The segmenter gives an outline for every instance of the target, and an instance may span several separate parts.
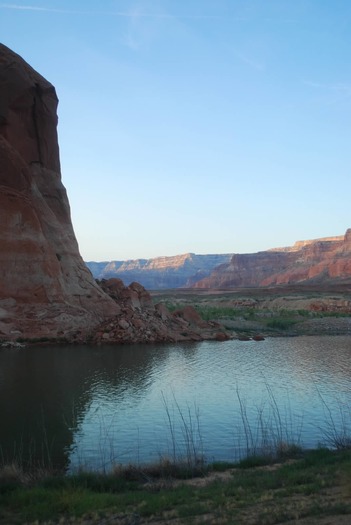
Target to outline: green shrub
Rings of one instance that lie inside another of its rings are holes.
[[[268,323],[265,325],[269,328],[277,330],[287,330],[297,322],[297,320],[289,318],[274,318],[266,322]]]

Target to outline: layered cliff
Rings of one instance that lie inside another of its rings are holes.
[[[198,255],[190,253],[180,255],[171,257],[160,257],[149,259],[141,259],[122,261],[98,262],[86,262],[86,264],[96,279],[107,279],[116,277],[121,279],[127,284],[136,281],[140,283],[146,288],[152,290],[187,287],[208,276],[216,266],[229,262],[233,254],[225,254],[217,255],[213,254],[205,255]]]
[[[351,229],[347,229],[345,236],[331,237],[307,241],[298,241],[293,247],[280,248],[249,254],[235,254],[227,264],[222,264],[213,271],[210,276],[195,283],[194,288],[229,288],[252,287],[271,286],[293,284],[311,284],[315,283],[328,284],[342,282],[351,282]]]
[[[171,314],[164,305],[154,306],[150,296],[140,284],[134,283],[127,288],[119,279],[102,283],[105,290],[99,287],[81,258],[71,221],[68,198],[61,180],[57,127],[57,107],[58,101],[54,87],[35,71],[20,57],[5,46],[0,44],[0,297],[0,344],[12,344],[19,339],[40,339],[108,343],[177,341],[211,339],[224,340],[230,336],[219,325],[203,322],[193,310]]]
[[[97,285],[81,258],[71,221],[69,205],[65,189],[61,181],[59,151],[57,135],[57,107],[58,101],[54,87],[33,69],[19,56],[5,46],[0,44],[0,277],[0,336],[9,338],[28,337],[82,337],[86,331],[116,312],[116,304]]]

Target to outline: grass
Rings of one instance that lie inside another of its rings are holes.
[[[6,489],[0,472],[0,523],[7,525],[25,523],[42,523],[46,521],[65,522],[73,518],[79,523],[90,516],[90,523],[98,523],[105,517],[120,523],[145,523],[150,519],[162,523],[168,523],[173,519],[178,519],[178,523],[228,523],[246,524],[250,523],[271,525],[304,517],[314,517],[316,524],[321,517],[336,514],[351,514],[351,452],[320,449],[303,453],[300,459],[266,467],[241,463],[235,467],[226,463],[224,472],[219,464],[209,466],[199,482],[165,480],[161,483],[153,478],[147,482],[143,479],[128,481],[122,471],[104,475],[95,473],[83,473],[73,476],[59,476],[46,478],[27,485],[19,482]]]
[[[315,319],[351,317],[350,312],[334,311],[316,311],[305,309],[270,308],[266,306],[261,306],[259,301],[251,301],[251,304],[244,306],[245,300],[241,301],[234,300],[229,297],[205,297],[202,301],[200,296],[183,294],[176,298],[173,296],[167,296],[162,299],[171,312],[186,305],[193,306],[204,321],[219,321],[229,330],[234,330],[240,335],[246,335],[251,336],[256,334],[257,330],[262,331],[268,335],[278,335],[295,334],[297,325],[303,321]],[[249,323],[245,327],[245,322],[255,323],[256,327]],[[157,300],[161,299],[157,296]]]
[[[257,311],[253,308],[239,308],[226,306],[214,305],[206,305],[194,304],[195,309],[197,310],[199,314],[204,320],[225,319],[229,319],[242,318],[246,320],[252,320],[257,318]]]

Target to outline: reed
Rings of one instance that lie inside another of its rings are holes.
[[[339,397],[336,400],[334,412],[326,402],[318,386],[316,385],[318,395],[323,407],[325,418],[325,423],[322,428],[320,425],[318,428],[320,433],[323,437],[323,443],[330,448],[337,450],[347,450],[351,449],[351,408],[347,400]]]
[[[264,463],[290,456],[290,457],[300,453],[302,449],[301,444],[301,435],[303,419],[299,418],[293,417],[290,408],[280,409],[271,387],[266,382],[266,387],[268,395],[268,401],[250,408],[252,413],[249,415],[247,402],[242,397],[237,386],[236,395],[238,402],[240,416],[239,423],[236,428],[237,442],[237,447],[239,451],[239,461],[245,461],[252,462],[253,458],[258,462]]]
[[[140,476],[145,478],[157,476],[183,476],[191,477],[205,471],[210,462],[218,462],[218,458],[214,457],[209,461],[206,455],[206,437],[202,429],[200,408],[196,403],[181,405],[173,392],[169,399],[161,392],[165,416],[164,427],[158,430],[159,442],[158,459],[146,462],[140,454],[139,448],[142,443],[142,435],[126,452],[119,447],[117,430],[113,417],[106,420],[103,415],[95,421],[99,426],[98,452],[99,464],[95,463],[94,470],[106,474],[112,471],[119,472],[128,471],[127,477]],[[233,443],[233,449],[237,451],[229,461],[256,462],[266,463],[286,458],[301,455],[303,444],[301,440],[303,417],[292,413],[288,394],[286,404],[282,406],[278,401],[270,385],[266,383],[266,396],[260,405],[251,405],[242,395],[238,386],[235,391],[236,400],[232,403],[236,408],[233,416],[233,424],[227,428]],[[42,436],[39,442],[32,440],[26,442],[20,437],[13,445],[11,453],[6,452],[0,447],[0,468],[5,469],[5,474],[28,480],[61,470],[55,463],[53,456],[53,448],[54,438],[48,435],[43,413],[42,416]],[[333,407],[329,406],[316,386],[325,414],[325,424],[315,429],[321,437],[320,444],[332,449],[351,449],[351,409],[346,400],[337,399]],[[84,445],[80,441],[75,442],[76,459],[69,473],[85,472],[93,469],[85,459]],[[131,458],[126,465],[126,457]]]
[[[205,463],[205,459],[203,449],[203,438],[201,428],[199,407],[194,403],[193,407],[187,404],[185,412],[181,407],[173,392],[172,395],[172,403],[170,405],[163,392],[161,394],[166,416],[166,424],[169,435],[169,459],[161,453],[160,455],[161,463],[167,461],[175,465],[182,465],[191,475],[201,470]]]

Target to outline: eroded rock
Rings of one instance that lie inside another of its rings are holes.
[[[229,263],[223,264],[218,267],[207,277],[194,284],[194,288],[228,288],[280,286],[295,284],[316,284],[327,285],[341,283],[351,283],[351,228],[343,236],[331,237],[305,241],[298,241],[291,247],[280,248],[249,254],[235,254]]]
[[[120,279],[101,280],[100,285],[118,304],[120,311],[118,315],[100,325],[96,330],[92,340],[96,343],[147,343],[166,342],[211,340],[224,341],[230,339],[231,335],[218,323],[203,321],[194,308],[189,306],[171,313],[164,304],[153,304],[150,294],[139,283],[132,283],[125,287]]]
[[[35,71],[19,56],[4,45],[0,45],[0,273],[0,300],[1,304],[0,335],[7,339],[44,337],[53,338],[82,339],[91,328],[117,311],[116,304],[97,285],[81,258],[72,225],[67,194],[61,180],[59,152],[57,133],[57,107],[58,101],[54,87]]]

